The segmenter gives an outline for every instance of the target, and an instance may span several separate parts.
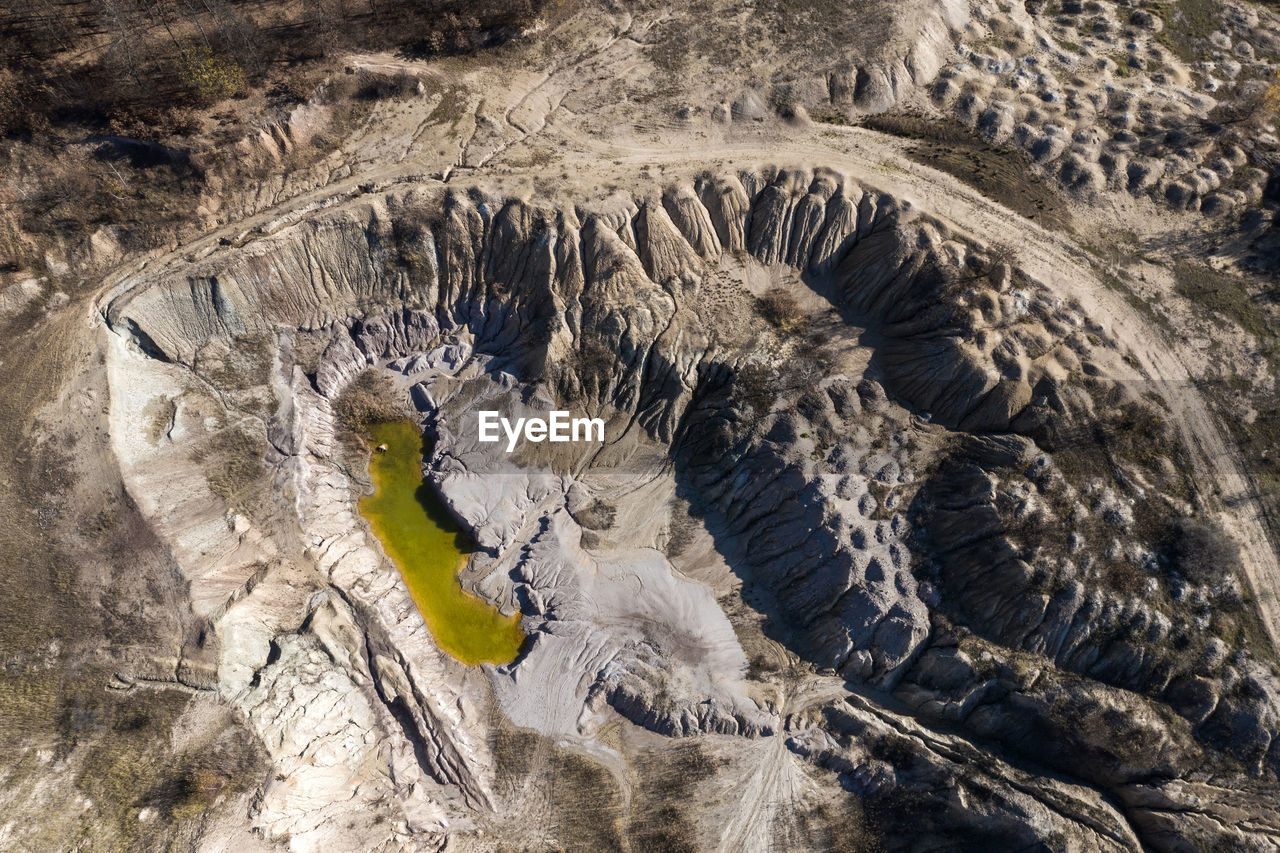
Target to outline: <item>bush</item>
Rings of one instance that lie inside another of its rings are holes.
[[[1197,583],[1212,583],[1238,571],[1240,567],[1240,550],[1238,544],[1216,527],[1202,520],[1184,517],[1171,524],[1164,551],[1170,569],[1190,581]]]
[[[785,333],[793,332],[799,325],[805,315],[797,299],[789,292],[778,289],[772,289],[757,300],[757,310],[772,326]]]
[[[206,46],[192,46],[183,50],[181,57],[181,75],[183,86],[197,104],[207,106],[244,91],[246,83],[245,76],[239,65],[231,59],[216,54]]]
[[[404,418],[407,413],[401,396],[387,376],[370,368],[346,386],[333,405],[336,420],[345,430],[355,433],[365,433],[373,424]]]

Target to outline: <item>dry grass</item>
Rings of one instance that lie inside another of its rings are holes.
[[[153,399],[143,413],[149,418],[148,437],[152,444],[156,442],[169,431],[173,424],[177,409],[177,404],[173,398],[161,396]]]
[[[54,501],[71,473],[47,445],[37,445],[30,431],[35,410],[49,400],[74,368],[75,358],[71,340],[78,324],[66,314],[58,321],[11,336],[6,343],[4,358],[0,360],[0,382],[7,392],[0,396],[0,438],[8,450],[0,460],[0,472],[7,486],[0,490],[0,565],[8,570],[5,595],[0,598],[0,648],[30,649],[96,622],[93,612],[74,596],[76,566],[64,559],[50,525],[42,520],[39,510]],[[19,689],[24,698],[16,705],[0,701],[0,729],[10,713],[20,718],[43,702],[42,685],[32,684]]]
[[[496,761],[498,784],[505,789],[518,790],[527,785],[547,793],[545,807],[523,816],[518,832],[526,837],[534,835],[559,842],[548,845],[553,849],[578,850],[626,850],[622,835],[624,811],[621,793],[612,774],[590,757],[543,739],[533,731],[516,728],[496,710],[491,718],[492,746]]]
[[[193,456],[193,461],[201,465],[211,490],[233,511],[249,514],[256,504],[268,472],[263,457],[264,438],[253,436],[244,425],[235,425],[219,431],[209,438]]]
[[[1180,260],[1174,263],[1175,292],[1202,307],[1236,324],[1258,340],[1259,344],[1269,353],[1275,350],[1278,327],[1252,293],[1245,280],[1194,261]]]
[[[758,311],[774,328],[785,334],[789,334],[798,330],[805,316],[804,312],[795,296],[786,290],[775,288],[770,290],[757,300],[756,305]]]
[[[1158,37],[1161,43],[1185,62],[1195,62],[1211,47],[1206,40],[1222,23],[1222,7],[1213,0],[1174,0],[1174,2],[1146,3],[1141,4],[1161,19],[1164,25]]]
[[[761,0],[756,5],[756,13],[767,37],[784,46],[802,46],[812,51],[835,51],[838,55],[868,49],[890,37],[894,8],[886,3],[881,14],[866,12],[851,14],[849,5],[841,0]]]
[[[467,113],[469,101],[467,90],[459,86],[452,86],[444,91],[440,101],[428,116],[428,122],[435,124],[447,124],[454,128]]]
[[[8,166],[13,183],[20,186],[25,204],[4,211],[19,232],[77,244],[98,228],[109,226],[115,230],[125,251],[142,251],[162,244],[176,224],[189,220],[203,184],[203,176],[191,160],[153,161],[133,158],[143,150],[103,143],[90,158],[58,154],[41,145],[16,142],[0,146],[0,161]],[[38,259],[25,252],[14,260],[27,267],[38,266]]]
[[[180,836],[179,826],[198,819],[214,807],[223,796],[245,790],[259,781],[265,764],[259,745],[233,728],[214,727],[202,734],[202,744],[176,755],[170,749],[170,731],[193,698],[181,690],[151,690],[141,693],[81,697],[64,712],[67,727],[76,728],[76,717],[89,713],[107,716],[109,736],[94,741],[81,755],[75,785],[96,804],[83,850],[127,849],[149,838],[153,844],[168,835]],[[159,813],[150,824],[139,823],[137,816],[141,808],[150,808]],[[219,720],[224,726],[232,721]]]
[[[145,125],[163,124],[174,110],[210,104],[243,94],[246,86],[268,87],[284,68],[362,50],[402,50],[418,54],[466,53],[505,42],[535,20],[544,4],[538,0],[478,0],[464,4],[451,0],[357,4],[236,3],[234,10],[220,6],[137,0],[85,4],[66,0],[55,0],[35,6],[11,5],[0,11],[0,45],[18,82],[8,85],[0,81],[0,108],[11,104],[8,115],[34,114],[40,121],[23,120],[23,130],[38,130],[43,126],[90,126],[139,120]],[[15,126],[0,113],[0,130]]]
[[[374,424],[402,419],[409,414],[403,397],[386,374],[369,368],[345,387],[333,405],[335,417],[339,426],[339,440],[350,449],[358,451],[365,443],[369,429]]]
[[[864,126],[881,132],[914,140],[907,153],[912,159],[960,179],[984,195],[1051,230],[1071,232],[1071,217],[1066,203],[1052,184],[1034,173],[1030,159],[1024,153],[1001,150],[990,145],[957,122],[949,120],[941,121],[905,114],[871,116],[863,122]]]

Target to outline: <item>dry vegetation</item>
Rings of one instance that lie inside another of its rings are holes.
[[[1165,547],[1165,557],[1171,570],[1195,583],[1213,583],[1241,571],[1240,546],[1218,528],[1202,520],[1187,518],[1171,523]]]
[[[334,414],[340,429],[340,437],[346,444],[359,445],[371,426],[377,423],[400,419],[408,415],[403,397],[382,371],[367,370],[346,386],[333,404]]]
[[[804,317],[804,312],[795,296],[788,291],[775,288],[767,292],[757,300],[757,311],[775,328],[786,335],[798,330]]]
[[[8,451],[0,461],[0,564],[11,567],[0,604],[0,647],[5,650],[5,678],[0,680],[0,737],[8,751],[0,805],[12,819],[5,849],[106,851],[186,846],[189,833],[213,804],[248,788],[262,771],[255,745],[229,714],[212,721],[198,743],[178,755],[170,738],[174,723],[194,699],[189,691],[163,688],[124,693],[103,689],[114,673],[144,655],[171,652],[181,644],[185,630],[167,555],[116,479],[101,474],[94,461],[109,451],[82,434],[92,434],[95,412],[52,433],[37,421],[38,412],[66,383],[101,369],[73,341],[79,313],[74,310],[32,328],[16,322],[7,328],[6,357],[0,365],[0,432]],[[141,808],[154,807],[157,818],[146,824],[137,821]]]
[[[957,122],[932,120],[908,114],[887,114],[867,118],[862,124],[872,129],[913,140],[914,144],[907,152],[913,159],[958,178],[988,197],[1051,230],[1070,231],[1070,215],[1066,204],[1052,184],[1034,173],[1030,159],[1024,154],[995,148]]]
[[[201,465],[211,490],[232,510],[246,514],[254,504],[267,472],[261,452],[262,440],[249,433],[246,426],[236,425],[220,431],[212,436],[194,456],[194,461]]]
[[[1194,261],[1180,260],[1174,263],[1175,292],[1199,306],[1235,323],[1255,338],[1269,356],[1276,355],[1276,332],[1273,322],[1258,299],[1250,291],[1243,280]]]
[[[9,108],[0,118],[0,130],[6,134],[35,134],[61,127],[127,130],[136,126],[149,130],[182,120],[184,108],[205,107],[224,99],[244,94],[249,86],[277,85],[288,88],[291,75],[282,73],[299,63],[320,60],[352,49],[445,53],[464,52],[508,39],[532,22],[541,8],[538,0],[483,0],[479,2],[386,0],[361,4],[324,2],[297,4],[233,1],[197,3],[186,0],[119,0],[109,3],[54,2],[10,5],[0,15],[0,42],[8,66],[0,86],[0,105]]]
[[[502,43],[523,31],[539,16],[543,0],[385,0],[366,4],[164,0],[115,0],[109,3],[48,2],[6,5],[0,9],[0,199],[0,255],[9,271],[42,273],[49,245],[73,245],[105,227],[127,253],[162,246],[183,225],[191,221],[212,175],[225,193],[227,180],[248,186],[265,177],[241,161],[231,146],[304,101],[318,98],[333,109],[332,127],[289,155],[295,161],[278,167],[284,174],[305,167],[340,144],[342,135],[372,103],[417,92],[421,82],[406,75],[342,75],[337,59],[355,50],[386,50],[419,55],[458,53]],[[458,99],[445,96],[441,110]]]
[[[521,817],[524,835],[556,840],[552,848],[577,850],[614,850],[627,849],[624,837],[626,810],[621,791],[613,774],[589,755],[542,738],[531,730],[516,728],[496,711],[491,717],[492,745],[500,787],[511,790],[535,789],[546,793],[545,806]]]

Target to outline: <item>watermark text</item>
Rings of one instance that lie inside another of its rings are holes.
[[[549,413],[549,419],[534,417],[527,418],[521,417],[512,422],[497,411],[483,410],[478,412],[478,440],[483,443],[493,443],[501,440],[500,429],[507,439],[505,452],[512,453],[521,437],[530,442],[604,442],[604,421],[600,418],[573,418],[568,411],[555,410]]]

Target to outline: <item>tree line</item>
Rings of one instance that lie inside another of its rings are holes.
[[[0,136],[30,135],[66,125],[107,125],[129,117],[152,123],[176,108],[205,106],[243,91],[290,67],[350,50],[397,50],[424,55],[466,52],[510,39],[535,20],[546,0],[266,0],[30,0],[0,5]]]

